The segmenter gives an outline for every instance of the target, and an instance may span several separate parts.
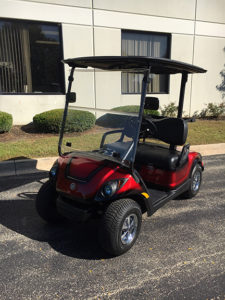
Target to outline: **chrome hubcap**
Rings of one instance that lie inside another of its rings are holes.
[[[138,219],[136,215],[135,214],[131,214],[127,216],[124,221],[121,232],[121,242],[125,245],[127,245],[131,243],[134,239],[136,235],[138,224]]]
[[[192,184],[192,190],[195,192],[199,189],[201,180],[201,175],[199,171],[196,171],[194,174]]]

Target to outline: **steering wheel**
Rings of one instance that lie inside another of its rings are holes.
[[[157,128],[153,121],[152,122],[151,118],[144,118],[143,116],[142,122],[140,135],[144,137],[144,138],[147,137],[155,137],[157,136],[157,132],[158,132]]]

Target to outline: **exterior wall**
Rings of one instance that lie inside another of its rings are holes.
[[[177,33],[190,34],[194,34],[194,21],[181,19],[176,19],[165,17],[160,17],[144,15],[119,12],[98,10],[94,10],[94,21],[96,26],[100,26],[112,28],[117,28],[139,30],[160,32]]]
[[[122,0],[92,0],[0,0],[0,18],[11,18],[42,21],[57,22],[62,24],[63,46],[64,58],[98,55],[121,55],[121,29],[141,30],[146,31],[171,33],[171,58],[200,66],[208,70],[207,74],[190,75],[186,89],[184,110],[186,115],[202,109],[207,102],[222,102],[222,95],[215,87],[222,82],[219,73],[223,68],[225,56],[223,49],[225,45],[225,0],[157,0]],[[79,109],[100,108],[107,103],[108,108],[131,104],[137,104],[139,100],[139,95],[121,95],[121,76],[116,73],[109,75],[98,72],[89,73],[86,78],[86,72],[79,72],[75,79],[75,90],[80,94],[75,105]],[[25,124],[32,121],[33,115],[50,109],[64,107],[65,95],[26,95],[0,95],[0,110],[8,112],[13,114],[14,124]],[[180,83],[180,76],[176,75],[170,78],[170,93],[157,95],[162,106],[178,99]],[[65,79],[67,80],[69,68],[65,65]],[[105,84],[107,76],[110,80],[110,85]]]
[[[14,125],[26,124],[32,122],[33,116],[44,111],[51,110],[51,109],[60,108],[64,107],[65,99],[65,95],[53,95],[55,96],[49,95],[26,95],[4,95],[0,96],[0,111],[7,112],[13,115],[13,119]]]
[[[90,8],[92,7],[92,1],[90,0],[26,0],[24,1],[32,2],[36,2],[52,4],[56,4],[66,6],[74,6]]]
[[[215,1],[207,0],[198,0],[197,6],[196,15],[197,20],[202,21],[218,23],[225,23],[225,4],[224,0],[213,0]]]
[[[55,22],[64,23],[77,24],[92,25],[92,16],[91,9],[84,8],[71,6],[60,5],[50,4],[46,0],[45,3],[29,1],[15,0],[0,0],[0,17],[7,18],[12,18],[29,20],[33,20]]]
[[[96,26],[94,30],[94,48],[95,54],[96,56],[111,55],[121,55],[121,31],[120,29],[110,28],[98,27]]]
[[[219,73],[223,68],[224,70],[225,53],[224,49],[225,45],[225,38],[210,37],[202,36],[197,36],[195,42],[194,60],[194,64],[203,66],[209,71],[206,73],[201,75],[195,74],[194,77],[192,91],[192,112],[197,110],[201,110],[203,104],[210,102],[220,103],[222,99],[221,96],[221,92],[218,91],[216,86],[222,83],[222,79]]]
[[[160,16],[173,18],[186,19],[194,19],[195,15],[195,0],[170,0],[166,1],[162,0],[138,0],[140,1],[132,0],[122,0],[124,1],[118,0],[110,1],[98,0],[94,0],[94,8],[97,9],[116,11],[123,12],[127,12],[135,14],[145,15]]]

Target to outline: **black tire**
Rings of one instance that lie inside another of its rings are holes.
[[[189,198],[188,199],[192,198],[197,195],[198,191],[199,192],[202,180],[202,167],[198,164],[196,164],[193,169],[191,173],[190,179],[191,179],[190,185],[188,191],[183,194],[185,198]]]
[[[99,230],[99,240],[101,245],[104,250],[114,256],[117,256],[128,251],[132,247],[136,240],[139,234],[141,228],[142,218],[142,214],[140,206],[132,199],[121,199],[111,203],[107,208],[102,218]]]
[[[49,223],[55,223],[63,219],[61,215],[58,213],[56,205],[57,193],[54,187],[50,181],[48,181],[43,184],[38,193],[36,199],[35,206],[36,204],[36,209],[40,217],[44,220]]]

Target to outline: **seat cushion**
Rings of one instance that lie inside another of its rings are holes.
[[[171,150],[165,146],[161,145],[144,143],[143,144],[139,144],[137,148],[136,158],[135,162],[142,164],[151,164],[155,167],[161,169],[169,170],[174,171],[177,167],[178,160],[179,158],[180,152],[176,150]],[[185,162],[181,164],[183,165]]]

